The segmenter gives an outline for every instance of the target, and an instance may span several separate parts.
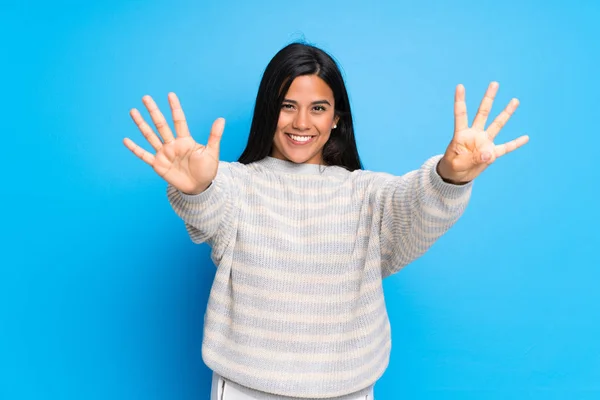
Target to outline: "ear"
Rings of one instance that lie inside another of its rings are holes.
[[[332,127],[332,129],[333,129],[337,128],[337,124],[339,121],[339,116],[335,116],[333,123],[334,123]]]

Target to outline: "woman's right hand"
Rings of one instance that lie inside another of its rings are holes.
[[[160,138],[144,120],[137,109],[133,109],[129,113],[145,138],[156,151],[155,155],[143,149],[128,138],[123,139],[125,146],[146,163],[153,167],[156,173],[179,190],[185,193],[194,195],[202,192],[209,186],[216,176],[219,162],[219,148],[225,122],[223,118],[219,118],[213,123],[209,138],[206,146],[196,143],[190,134],[184,114],[177,96],[173,93],[169,93],[168,98],[173,118],[176,135],[175,137],[171,131],[168,124],[153,99],[149,96],[144,96],[142,100],[149,112],[152,120],[159,133]]]

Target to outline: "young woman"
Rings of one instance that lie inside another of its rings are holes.
[[[219,148],[225,120],[215,120],[206,146],[196,143],[190,133],[177,95],[169,93],[175,135],[150,96],[142,98],[157,129],[158,136],[134,108],[130,114],[155,153],[147,152],[126,137],[124,144],[168,183],[167,196],[175,212],[182,218],[193,242],[210,244],[212,257],[217,269],[205,316],[202,352],[206,365],[214,371],[212,399],[373,399],[373,386],[387,368],[391,346],[390,329],[381,281],[419,257],[458,220],[468,203],[474,179],[498,158],[528,142],[527,135],[499,146],[492,142],[519,104],[515,98],[485,130],[485,124],[499,85],[491,82],[472,125],[468,125],[464,87],[458,84],[455,95],[455,132],[444,154],[431,157],[419,168],[402,176],[363,170],[356,146],[348,95],[339,69],[334,60],[320,49],[296,42],[280,50],[268,64],[259,88],[248,143],[238,162],[219,162]]]

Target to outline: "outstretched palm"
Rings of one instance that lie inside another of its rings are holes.
[[[492,82],[488,88],[471,127],[469,127],[465,99],[465,90],[463,84],[456,87],[454,112],[455,116],[455,130],[453,138],[440,162],[438,169],[441,176],[450,181],[458,183],[468,182],[474,179],[498,158],[520,147],[528,142],[529,137],[525,135],[504,144],[496,145],[494,139],[510,118],[520,103],[516,99],[512,99],[507,106],[489,126],[485,131],[485,125],[491,110],[494,99],[498,89],[498,83]]]
[[[221,117],[213,123],[209,139],[206,146],[196,143],[190,134],[185,117],[178,98],[174,93],[169,93],[169,100],[176,132],[176,137],[171,131],[168,124],[156,104],[150,96],[144,96],[143,101],[163,141],[155,134],[153,130],[144,120],[137,109],[132,109],[130,114],[145,138],[156,151],[154,155],[143,149],[128,138],[124,138],[124,143],[132,152],[149,165],[164,179],[178,189],[185,193],[194,194],[200,193],[208,187],[217,174],[220,142],[224,127],[224,121]]]

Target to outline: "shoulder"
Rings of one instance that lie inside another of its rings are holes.
[[[392,174],[387,172],[383,172],[368,170],[356,170],[351,173],[356,186],[359,187],[363,187],[366,189],[376,190],[384,185],[389,182],[397,178],[396,176]]]
[[[238,177],[243,176],[248,174],[249,170],[248,166],[244,164],[240,163],[236,161],[219,161],[218,168],[218,174],[222,175],[226,175],[230,177]]]

